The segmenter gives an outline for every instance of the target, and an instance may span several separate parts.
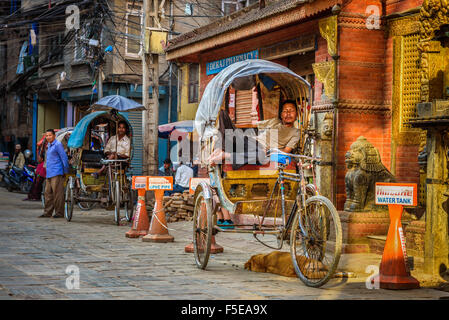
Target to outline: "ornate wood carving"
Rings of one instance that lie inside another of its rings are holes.
[[[320,62],[312,64],[313,69],[316,77],[319,81],[323,83],[326,97],[331,100],[335,100],[335,79],[336,61],[326,61],[324,62]]]
[[[335,15],[333,16],[319,20],[319,28],[321,36],[327,41],[328,51],[329,55],[333,57],[336,57],[337,53],[337,48],[338,30],[337,16]]]
[[[392,113],[392,135],[395,142],[401,145],[406,144],[419,144],[418,129],[413,129],[407,124],[408,120],[416,115],[416,105],[420,100],[420,95],[421,81],[419,75],[419,55],[417,49],[419,38],[417,16],[410,17],[393,20],[389,25],[389,33],[393,38],[393,78]]]
[[[419,20],[419,16],[417,13],[416,15],[404,18],[402,18],[394,19],[390,21],[388,26],[389,34],[390,37],[396,36],[400,36],[419,33],[420,27]]]
[[[424,0],[420,12],[419,20],[420,28],[419,36],[420,36],[418,48],[421,56],[421,68],[420,72],[421,78],[421,101],[424,102],[430,101],[429,82],[429,72],[431,72],[429,62],[430,53],[435,51],[436,44],[431,40],[435,37],[435,32],[440,29],[441,26],[449,23],[449,2],[446,0]]]

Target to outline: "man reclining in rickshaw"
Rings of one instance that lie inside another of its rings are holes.
[[[118,122],[117,135],[110,137],[108,141],[104,150],[105,155],[106,155],[108,160],[117,159],[129,159],[130,155],[130,140],[127,134],[127,125],[125,121]],[[106,167],[103,165],[101,169],[95,173],[91,174],[97,179],[99,175],[103,173]]]
[[[226,111],[220,111],[220,124],[219,129],[223,143],[221,148],[217,147],[208,159],[209,163],[213,166],[216,164],[220,164],[224,161],[232,163],[234,170],[248,163],[255,164],[258,162],[263,165],[269,162],[269,158],[265,153],[271,148],[275,148],[287,153],[291,153],[297,146],[300,140],[300,130],[294,127],[294,124],[297,119],[297,107],[295,100],[285,100],[280,107],[279,118],[274,118],[267,120],[257,122],[257,126],[260,131],[257,136],[249,136],[246,143],[244,136],[238,134],[234,135],[226,134],[224,130],[235,129]],[[270,137],[274,130],[277,130],[277,139]],[[234,147],[239,145],[244,147],[239,150],[244,150],[243,154]],[[227,146],[233,146],[233,150],[226,150]],[[228,151],[232,152],[233,157],[231,160],[231,153]],[[235,137],[235,143],[231,140]],[[275,145],[271,145],[273,141]]]
[[[227,162],[232,161],[232,165],[234,170],[246,164],[258,162],[263,165],[269,162],[269,158],[266,153],[271,148],[276,148],[284,152],[289,153],[295,150],[300,140],[300,130],[294,127],[294,124],[297,119],[297,108],[295,100],[286,100],[281,104],[279,112],[279,118],[274,118],[267,120],[258,122],[257,124],[260,131],[257,136],[249,136],[246,143],[244,136],[237,134],[225,134],[226,129],[235,129],[230,118],[224,110],[221,111],[219,120],[220,122],[219,129],[222,139],[226,142],[222,145],[226,150],[226,146],[232,146],[233,159],[231,159],[231,154],[222,148],[216,148],[211,155],[208,160],[211,166],[222,163],[224,159]],[[222,207],[217,212],[218,221],[217,225],[225,229],[234,229],[233,222],[231,219],[229,211]],[[273,142],[270,136],[273,132],[270,130],[277,130],[277,141],[274,141],[275,145],[269,145]],[[240,143],[243,146],[244,154],[237,154],[235,146]],[[214,201],[219,202],[218,197],[214,195]],[[236,136],[235,145],[232,140]]]

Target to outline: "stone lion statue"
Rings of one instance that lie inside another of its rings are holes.
[[[375,182],[395,182],[395,178],[382,163],[379,152],[365,137],[360,136],[351,146],[349,151],[345,154],[345,161],[348,170],[345,176],[346,200],[344,207],[344,211],[369,211],[377,209],[374,203],[375,195]]]

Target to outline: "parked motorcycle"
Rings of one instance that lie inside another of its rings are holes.
[[[12,166],[7,175],[3,177],[3,180],[6,184],[6,188],[11,192],[15,190],[19,190],[24,193],[28,193],[31,189],[34,179],[35,174],[34,171],[35,167],[30,165],[25,165],[22,170],[15,166]]]

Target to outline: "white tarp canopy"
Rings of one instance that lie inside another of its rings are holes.
[[[258,59],[251,59],[232,64],[216,75],[207,85],[201,100],[196,114],[195,123],[195,128],[201,139],[205,137],[211,137],[214,133],[214,125],[220,110],[225,92],[235,79],[259,74],[263,74],[268,77],[282,87],[287,94],[287,99],[295,99],[299,97],[308,97],[310,93],[310,85],[307,81],[289,69],[281,65],[269,61]]]

